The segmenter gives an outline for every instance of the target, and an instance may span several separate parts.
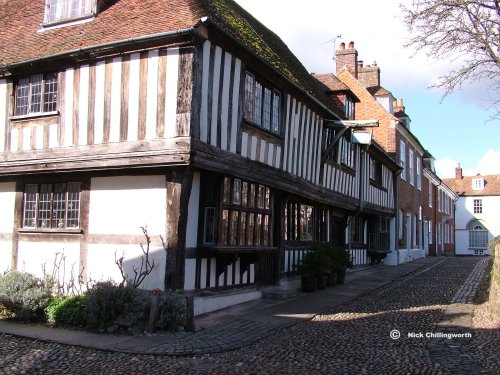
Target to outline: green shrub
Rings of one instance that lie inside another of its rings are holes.
[[[174,330],[185,324],[186,318],[186,300],[184,295],[179,291],[167,291],[162,294],[160,301],[157,327],[161,329],[169,329]]]
[[[134,325],[144,320],[150,305],[149,297],[143,292],[130,285],[124,286],[119,286],[110,281],[96,283],[87,293],[85,311],[85,319],[87,327],[93,329],[105,329],[111,327],[119,316],[120,317],[128,320],[130,325]]]
[[[45,319],[45,308],[52,296],[53,282],[51,279],[41,279],[32,274],[24,272],[11,271],[0,277],[0,306],[15,318],[28,321]]]
[[[85,326],[85,310],[87,298],[86,294],[67,297],[56,297],[51,300],[45,310],[49,320],[58,325],[73,326],[78,327]]]

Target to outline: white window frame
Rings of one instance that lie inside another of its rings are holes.
[[[476,178],[472,180],[472,189],[475,190],[480,190],[484,189],[484,179],[482,178]]]
[[[417,181],[416,182],[418,191],[422,189],[421,172],[421,161],[419,157],[417,155],[416,160],[416,177]]]
[[[38,74],[17,79],[15,86],[15,97],[14,116],[27,116],[45,113],[50,113],[57,110],[58,84],[58,77],[57,73],[53,73],[49,74]]]
[[[400,142],[400,166],[402,167],[401,178],[406,181],[406,145],[402,139]]]
[[[432,208],[433,204],[433,185],[430,179],[429,182],[429,207]]]
[[[96,7],[96,0],[46,0],[45,5],[45,19],[44,23],[49,25],[81,19],[94,16]]]
[[[488,231],[483,225],[476,221],[469,229],[469,249],[487,249],[488,239]]]
[[[473,202],[473,213],[476,214],[482,214],[483,212],[483,208],[482,199],[474,199]]]
[[[414,151],[410,149],[408,151],[408,164],[409,178],[409,182],[413,187],[415,182],[414,167]]]

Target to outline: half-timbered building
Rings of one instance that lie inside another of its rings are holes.
[[[300,258],[316,242],[329,242],[349,246],[357,263],[367,263],[378,250],[384,250],[395,208],[394,179],[400,168],[378,144],[370,142],[371,132],[359,133],[347,113],[340,117],[336,105],[281,40],[231,0],[143,0],[61,0],[4,1],[0,10],[0,206],[0,267],[39,273],[57,263],[61,278],[77,274],[86,279],[120,279],[115,257],[125,253],[125,269],[130,272],[143,255],[138,243],[145,242],[140,227],[146,228],[152,240],[149,253],[157,265],[144,282],[143,288],[173,288],[195,293],[207,290],[238,289],[238,293],[217,300],[197,299],[195,314],[260,296],[259,286],[285,284]]]

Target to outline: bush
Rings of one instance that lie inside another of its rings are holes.
[[[41,279],[32,274],[24,272],[11,271],[0,277],[0,305],[6,312],[11,314],[14,318],[28,321],[45,319],[45,308],[52,296],[53,282],[51,279]]]
[[[179,291],[167,291],[162,294],[159,306],[159,312],[157,324],[157,327],[161,329],[169,329],[174,330],[185,324],[186,318],[186,300],[184,295]]]
[[[130,285],[124,286],[118,286],[111,281],[97,283],[87,292],[85,312],[86,327],[93,329],[106,329],[112,326],[118,317],[128,320],[130,325],[134,325],[144,320],[150,305],[150,301],[147,295],[139,290]]]
[[[85,310],[87,298],[86,294],[68,297],[56,297],[51,300],[45,310],[49,320],[58,325],[68,325],[78,327],[85,326]]]

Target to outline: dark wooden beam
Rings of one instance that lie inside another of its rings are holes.
[[[167,212],[165,245],[167,254],[164,285],[166,290],[184,290],[186,238],[188,213],[188,209],[194,172],[192,168],[187,167],[185,168],[172,168],[168,170],[166,174]]]

